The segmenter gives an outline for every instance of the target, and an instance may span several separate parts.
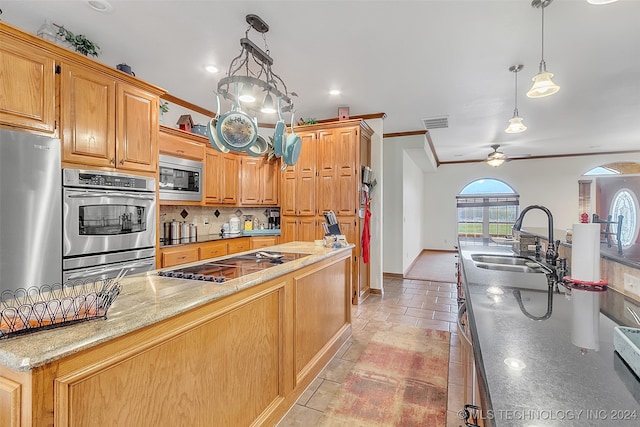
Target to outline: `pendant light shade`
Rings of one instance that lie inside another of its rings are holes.
[[[266,93],[268,94],[265,96],[261,110],[262,113],[271,114],[275,113],[276,111],[274,104],[273,99],[270,93]]]
[[[527,93],[528,98],[539,98],[547,96],[554,94],[559,91],[560,87],[551,80],[554,74],[546,71],[546,67],[542,61],[541,65],[540,72],[532,78],[534,83],[531,89]]]
[[[253,85],[249,83],[245,83],[243,86],[238,99],[243,102],[247,103],[251,103],[256,101],[255,97],[253,94]]]
[[[534,83],[531,89],[527,93],[528,98],[539,98],[548,96],[554,94],[559,91],[560,87],[551,80],[554,74],[546,70],[546,63],[544,59],[544,9],[554,0],[532,0],[532,7],[541,9],[542,21],[542,28],[541,35],[542,42],[541,44],[542,48],[541,61],[539,67],[539,73],[532,78]]]
[[[507,133],[519,133],[524,131],[528,128],[524,124],[522,119],[519,115],[517,105],[517,73],[523,69],[523,65],[520,64],[509,67],[509,71],[513,72],[515,75],[515,93],[514,97],[515,99],[515,103],[513,117],[509,120],[509,124],[505,131]]]
[[[523,132],[528,128],[523,124],[522,120],[522,118],[517,116],[517,110],[514,114],[514,117],[509,120],[509,124],[507,128],[505,130],[506,133],[518,133]]]

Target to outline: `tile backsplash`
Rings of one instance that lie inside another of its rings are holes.
[[[258,218],[260,224],[267,228],[267,210],[272,208],[256,207],[220,207],[198,206],[182,206],[160,205],[160,223],[169,222],[175,220],[179,222],[185,221],[189,224],[196,224],[198,236],[210,234],[219,234],[222,227],[223,223],[228,222],[230,218],[240,211],[241,228],[244,221],[244,215],[251,215]],[[163,229],[161,225],[160,230],[161,234]],[[215,215],[218,211],[218,216]]]

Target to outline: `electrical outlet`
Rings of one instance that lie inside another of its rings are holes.
[[[634,276],[625,272],[624,277],[624,288],[625,292],[628,292],[637,296],[640,296],[640,277]]]

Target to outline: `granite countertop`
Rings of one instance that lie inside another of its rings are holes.
[[[460,252],[464,270],[466,304],[470,319],[469,323],[474,342],[474,354],[482,388],[487,400],[483,415],[488,418],[488,425],[503,426],[534,426],[569,425],[592,426],[637,426],[640,422],[640,382],[613,352],[613,329],[618,324],[603,314],[599,313],[599,350],[583,350],[572,343],[572,303],[563,293],[553,293],[551,316],[545,320],[533,320],[525,315],[519,304],[514,291],[519,290],[523,308],[534,316],[544,316],[548,308],[548,286],[545,274],[513,273],[477,268],[471,258],[472,253],[513,253],[507,246],[461,246]],[[511,358],[524,363],[524,368],[520,370],[511,369],[504,360]],[[609,291],[605,298],[618,298]]]
[[[309,254],[309,255],[222,283],[216,283],[157,276],[157,270],[125,277],[121,281],[121,292],[108,311],[108,318],[104,320],[95,320],[33,333],[0,341],[0,365],[19,371],[28,371],[34,368],[123,335],[264,282],[311,264],[316,263],[343,251],[352,251],[353,244],[343,248],[328,248],[316,245],[312,242],[292,242],[260,249],[260,250]],[[255,250],[226,256],[221,258],[256,252]],[[187,266],[200,264],[208,260],[183,265]]]
[[[199,235],[193,240],[175,243],[165,243],[163,238],[160,243],[160,248],[175,247],[191,244],[203,243],[208,242],[233,239],[245,237],[258,236],[281,236],[281,229],[264,229],[262,230],[243,230],[241,235],[222,235],[221,233],[213,234]]]

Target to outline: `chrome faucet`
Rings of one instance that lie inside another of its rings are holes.
[[[545,258],[547,263],[550,265],[555,266],[558,255],[556,247],[560,243],[554,241],[553,228],[553,216],[549,209],[541,205],[530,205],[523,209],[513,226],[513,231],[520,231],[521,229],[523,220],[527,212],[533,209],[541,210],[548,216],[548,245]]]

